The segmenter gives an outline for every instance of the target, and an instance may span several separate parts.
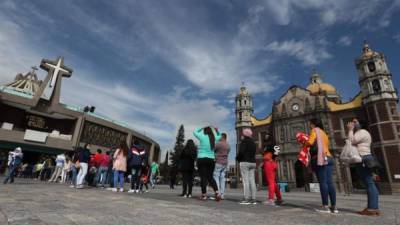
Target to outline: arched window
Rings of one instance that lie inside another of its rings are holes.
[[[372,81],[372,86],[375,93],[377,93],[381,91],[381,87],[380,83],[378,79],[376,79]]]
[[[370,72],[374,72],[376,69],[375,62],[371,61],[367,63],[368,68]]]
[[[245,99],[244,101],[244,105],[246,106],[247,105],[247,101]]]

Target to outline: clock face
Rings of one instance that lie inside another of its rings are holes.
[[[294,111],[298,111],[299,109],[299,105],[296,103],[292,105],[292,110]]]

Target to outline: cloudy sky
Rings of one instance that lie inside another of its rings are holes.
[[[394,77],[394,85],[399,88],[400,64],[400,0],[206,0],[130,1],[38,0],[34,1],[2,0],[0,4],[0,84],[9,83],[18,72],[26,72],[34,65],[39,65],[42,58],[54,59],[58,56],[64,56],[66,65],[74,69],[73,77],[63,80],[62,102],[72,105],[95,105],[97,112],[127,123],[132,127],[147,134],[159,142],[164,150],[172,148],[179,124],[185,124],[187,138],[195,128],[213,123],[230,134],[232,146],[234,137],[234,97],[243,81],[254,96],[255,113],[260,119],[270,113],[272,101],[277,99],[293,84],[304,86],[308,84],[311,71],[314,66],[326,82],[334,84],[346,101],[359,92],[354,60],[361,52],[363,40],[367,39],[373,49],[385,53],[389,67]],[[39,72],[42,79],[45,73]]]

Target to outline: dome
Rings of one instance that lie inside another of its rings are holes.
[[[309,85],[308,84],[307,88],[311,93],[315,94],[321,92],[325,92],[329,94],[335,94],[337,93],[336,88],[331,85],[327,83],[313,83]]]
[[[313,74],[312,74],[310,79],[310,83],[307,87],[307,90],[314,94],[320,93],[321,92],[325,92],[330,95],[337,95],[337,92],[335,87],[327,83],[325,83],[323,82],[321,77],[314,69]]]

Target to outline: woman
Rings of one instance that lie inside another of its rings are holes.
[[[119,181],[120,187],[119,191],[122,192],[124,191],[124,179],[125,173],[127,170],[127,164],[128,148],[125,143],[122,143],[119,148],[115,151],[114,156],[113,171],[114,169],[114,187],[111,191],[116,192],[118,191],[117,186],[118,188],[118,179]]]
[[[58,154],[56,158],[56,166],[54,171],[49,181],[47,182],[56,182],[58,178],[62,173],[66,158],[64,154]]]
[[[183,190],[181,195],[179,196],[183,197],[190,198],[192,197],[193,177],[194,168],[194,164],[196,157],[197,152],[197,148],[193,140],[189,139],[186,144],[180,156],[179,162],[179,168],[182,174],[183,178]]]
[[[209,127],[199,128],[194,131],[194,135],[200,142],[200,143],[197,155],[198,160],[197,161],[198,169],[201,181],[201,188],[202,194],[199,200],[207,200],[207,196],[206,194],[207,188],[207,184],[211,185],[215,192],[215,197],[216,201],[220,201],[221,199],[218,188],[216,182],[213,177],[213,173],[215,165],[215,155],[214,150],[215,144],[221,139],[221,135],[217,128],[215,128],[216,136],[213,132],[213,128]]]
[[[367,191],[368,206],[362,211],[358,213],[362,215],[375,216],[380,216],[379,205],[379,193],[374,181],[373,176],[373,172],[371,168],[367,168],[364,163],[358,163],[354,166],[356,166],[356,171],[359,177],[364,183],[366,185]],[[353,119],[353,121],[347,124],[348,132],[348,137],[352,144],[357,147],[358,152],[362,158],[362,161],[364,162],[368,160],[374,160],[371,151],[371,137],[370,133],[366,130],[361,128],[361,126],[357,119]]]
[[[332,181],[332,176],[334,165],[334,161],[329,149],[329,140],[327,135],[324,130],[321,120],[315,118],[310,120],[310,127],[311,133],[309,139],[304,145],[310,146],[311,166],[317,177],[319,183],[322,202],[322,207],[316,211],[324,213],[338,213],[336,206],[336,192],[335,187]],[[330,198],[331,207],[328,206],[328,198]]]
[[[77,184],[76,188],[78,189],[82,189],[83,188],[83,184],[88,171],[88,165],[90,158],[90,145],[86,144],[84,148],[80,148],[79,153],[79,172],[77,176]]]
[[[255,177],[256,161],[255,157],[256,151],[256,145],[252,137],[252,130],[247,128],[242,131],[243,138],[240,144],[239,152],[236,159],[239,162],[241,174],[243,181],[243,189],[244,199],[239,203],[243,205],[257,204],[256,199],[256,193],[257,189],[256,188]]]

